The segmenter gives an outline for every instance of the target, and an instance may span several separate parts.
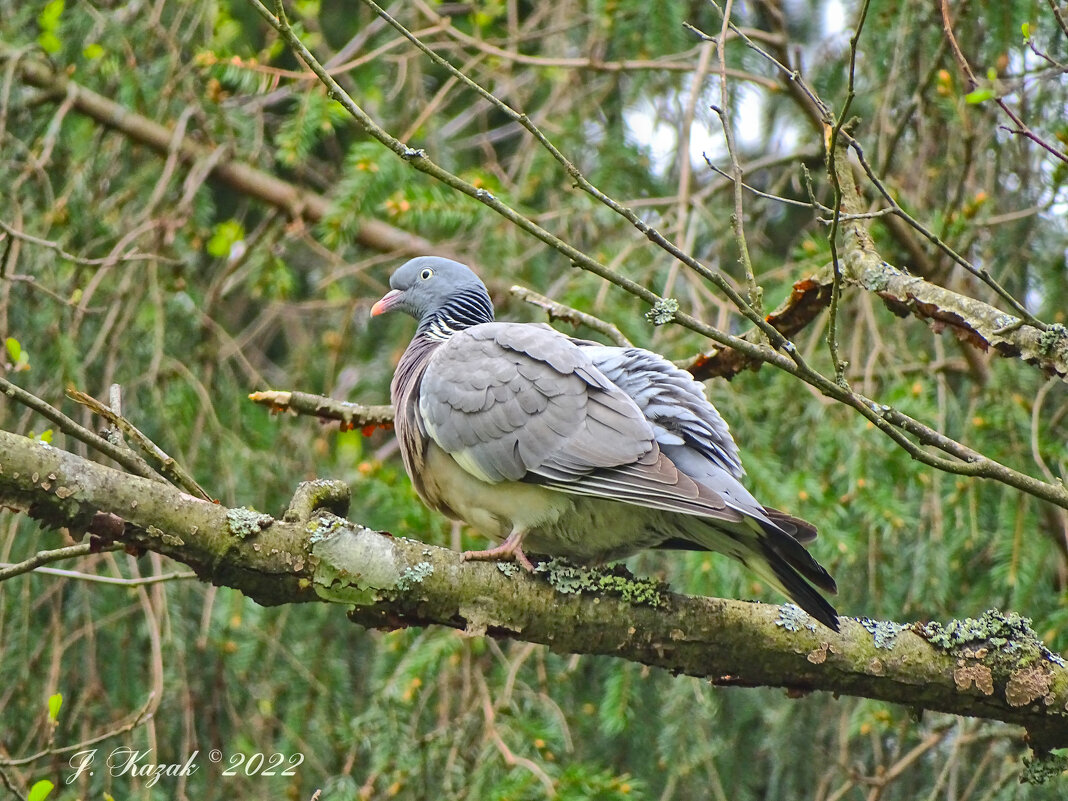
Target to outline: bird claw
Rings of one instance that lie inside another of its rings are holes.
[[[513,542],[506,541],[499,546],[486,550],[468,551],[462,552],[462,561],[513,561],[529,572],[533,573],[535,568],[533,564],[523,551],[518,542]]]

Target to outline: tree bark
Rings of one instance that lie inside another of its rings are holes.
[[[101,544],[121,541],[130,551],[153,550],[191,566],[202,580],[237,589],[263,605],[324,601],[348,605],[352,621],[373,628],[442,625],[481,635],[545,644],[558,652],[608,655],[710,680],[713,684],[782,687],[796,693],[822,690],[961,715],[990,718],[1024,726],[1036,754],[1068,745],[1068,667],[1039,641],[1022,618],[990,611],[975,619],[923,625],[844,619],[838,634],[807,618],[797,607],[678,595],[653,581],[634,578],[621,568],[589,572],[554,560],[540,565],[534,576],[507,564],[462,562],[459,553],[368,529],[337,516],[347,511],[348,487],[325,480],[302,485],[282,518],[200,500],[170,486],[109,468],[40,442],[0,430],[0,504],[52,527],[67,527],[76,538],[85,533]]]

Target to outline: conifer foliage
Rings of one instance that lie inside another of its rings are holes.
[[[874,621],[946,622],[914,631],[970,649],[952,674],[961,692],[983,693],[982,660],[1026,638],[1051,666],[1068,650],[1068,212],[1068,9],[1055,0],[752,0],[748,3],[495,0],[475,3],[212,0],[98,3],[9,3],[0,13],[0,429],[179,486],[187,494],[281,516],[300,481],[328,477],[352,486],[351,521],[441,547],[485,547],[485,539],[424,510],[407,483],[391,435],[368,416],[347,425],[268,413],[248,393],[289,389],[363,404],[386,403],[390,373],[411,332],[407,319],[367,320],[391,270],[414,253],[438,253],[476,266],[504,319],[545,321],[582,338],[624,337],[692,369],[733,429],[756,496],[819,525],[813,552],[839,580],[838,609],[869,622],[875,666],[902,627]],[[0,454],[0,785],[20,798],[371,799],[950,799],[957,801],[1064,798],[1065,750],[1031,752],[1021,727],[842,695],[730,688],[630,662],[435,626],[363,629],[332,603],[261,606],[231,587],[200,582],[182,561],[100,537],[108,519],[50,527],[13,501],[8,454]],[[629,568],[687,594],[779,601],[730,559],[658,552],[630,559]],[[1066,693],[1038,667],[997,691],[1027,707]],[[508,291],[516,283],[551,299],[539,307]],[[192,758],[197,770],[154,777],[144,765],[181,767]],[[78,390],[111,406],[121,421],[76,400]],[[44,471],[32,483],[54,499],[57,489]]]

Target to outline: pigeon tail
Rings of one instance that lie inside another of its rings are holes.
[[[839,631],[837,611],[818,591],[817,587],[829,593],[837,593],[836,584],[830,575],[795,538],[772,522],[750,519],[744,526],[744,530],[733,530],[722,523],[689,515],[678,518],[678,536],[671,537],[654,546],[659,549],[704,550],[728,554],[791,600],[812,617],[834,631]]]
[[[760,558],[749,562],[749,567],[756,573],[772,583],[809,615],[835,632],[839,630],[838,616],[835,609],[803,576],[796,563],[777,550],[768,538],[759,536]],[[826,571],[811,559],[811,561],[826,575]]]

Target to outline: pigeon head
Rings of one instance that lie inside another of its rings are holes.
[[[439,257],[425,256],[412,259],[396,270],[390,278],[390,291],[371,307],[371,317],[397,310],[405,312],[419,321],[419,331],[441,339],[470,326],[493,321],[493,306],[485,286],[470,268],[458,262]]]

